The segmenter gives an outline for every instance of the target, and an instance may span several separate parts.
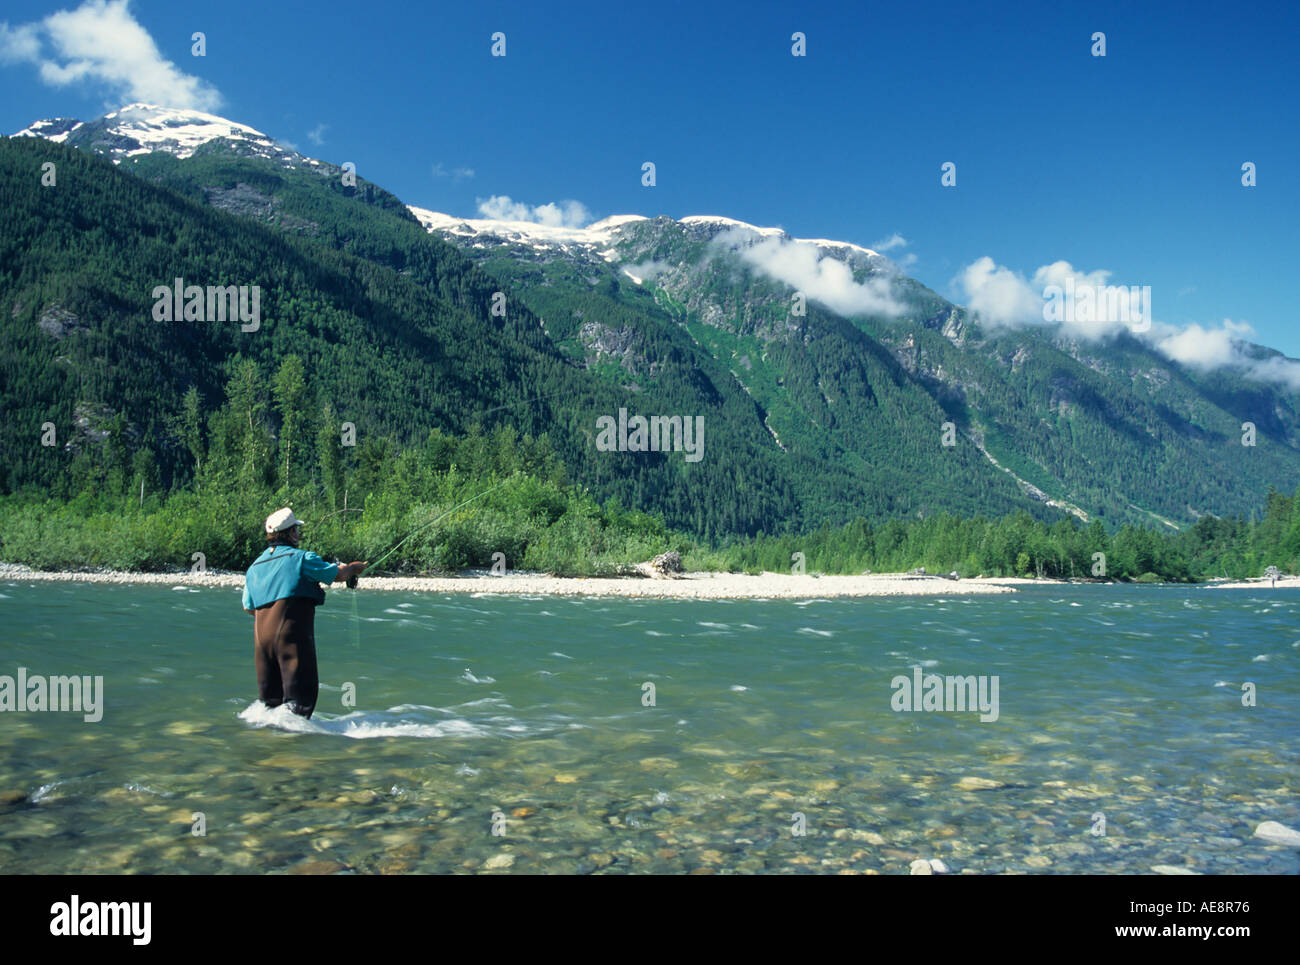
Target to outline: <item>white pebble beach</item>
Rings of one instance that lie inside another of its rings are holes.
[[[625,577],[558,577],[545,574],[510,572],[497,577],[481,570],[449,577],[395,576],[361,577],[360,590],[484,594],[576,596],[618,596],[648,598],[755,599],[873,596],[945,596],[1013,593],[1015,585],[1053,582],[1004,578],[963,579],[905,574],[797,575],[766,572],[756,575],[732,573],[688,572],[675,578]],[[17,564],[0,564],[0,579],[18,582],[78,582],[243,588],[244,574],[222,571],[164,573],[37,571]],[[330,588],[337,592],[349,592],[338,584]]]

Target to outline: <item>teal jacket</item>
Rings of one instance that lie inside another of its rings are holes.
[[[339,565],[326,562],[317,554],[287,545],[281,544],[269,547],[247,570],[242,604],[246,610],[255,610],[285,597],[305,597],[318,605],[324,602],[325,594],[320,584],[333,582],[339,571]]]

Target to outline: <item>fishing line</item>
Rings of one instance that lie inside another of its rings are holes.
[[[354,587],[351,594],[352,604],[354,648],[358,650],[360,646],[359,631],[359,614],[358,609],[357,594]]]
[[[465,500],[416,529],[397,543],[372,564],[367,565],[367,570],[376,567],[390,556],[407,541],[468,504],[490,493],[504,485],[509,480],[507,479]],[[360,644],[359,635],[359,616],[357,600],[357,594],[353,584],[352,605],[354,636],[354,647],[359,648]]]
[[[372,564],[368,564],[367,569],[374,569],[407,541],[430,527],[457,510],[471,502],[488,494],[504,485],[509,480],[503,480],[496,485],[465,500],[427,523],[422,525],[397,543],[377,560]]]

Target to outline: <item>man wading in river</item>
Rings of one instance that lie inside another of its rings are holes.
[[[318,679],[314,635],[314,608],[324,602],[326,596],[320,584],[345,581],[352,586],[367,564],[358,561],[345,565],[325,562],[319,555],[298,548],[303,524],[287,506],[270,515],[264,522],[268,547],[248,569],[243,597],[243,608],[254,616],[255,662],[260,699],[270,708],[287,702],[292,712],[308,719],[313,713],[318,694]]]

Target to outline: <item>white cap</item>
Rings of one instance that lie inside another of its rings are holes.
[[[268,516],[265,522],[265,530],[268,535],[283,531],[296,526],[304,525],[302,521],[296,518],[293,512],[289,507],[280,509]]]

